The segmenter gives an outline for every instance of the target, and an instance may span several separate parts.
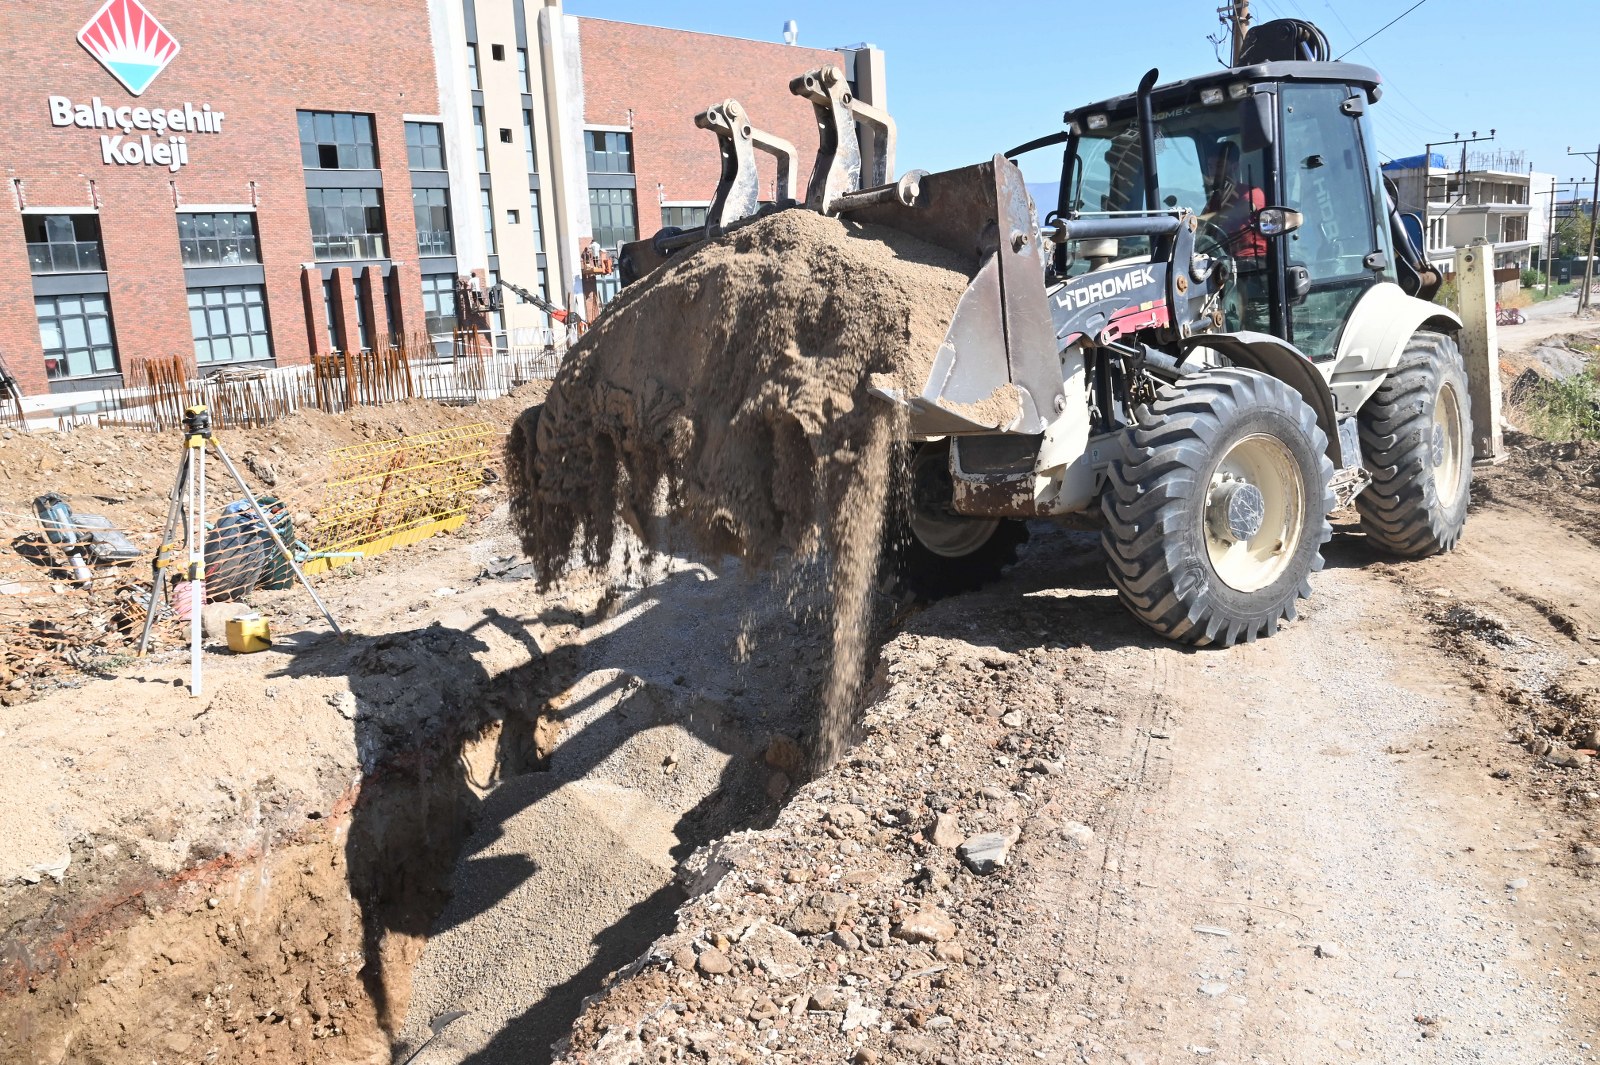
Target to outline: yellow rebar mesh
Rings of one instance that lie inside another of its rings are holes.
[[[349,551],[385,538],[466,515],[486,480],[484,471],[496,463],[493,446],[503,431],[485,422],[341,448],[329,453],[330,474],[311,547],[322,552]]]

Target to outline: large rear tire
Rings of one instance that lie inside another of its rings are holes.
[[[1397,367],[1357,414],[1363,459],[1374,481],[1355,499],[1361,526],[1372,545],[1389,554],[1405,558],[1420,558],[1451,550],[1460,539],[1466,520],[1472,473],[1472,426],[1466,370],[1454,339],[1433,331],[1418,331],[1408,341]]]
[[[973,517],[957,513],[953,508],[953,483],[950,475],[948,442],[940,441],[918,445],[907,463],[907,489],[886,525],[885,570],[892,591],[916,601],[930,601],[976,590],[998,578],[1006,567],[1016,562],[1018,548],[1029,539],[1026,523],[1013,519]]]
[[[1107,523],[1103,535],[1110,575],[1123,603],[1139,620],[1163,636],[1188,644],[1228,646],[1275,633],[1281,622],[1295,619],[1297,600],[1310,594],[1309,575],[1322,567],[1321,547],[1332,535],[1327,516],[1334,503],[1326,438],[1312,410],[1289,384],[1251,370],[1224,367],[1195,374],[1160,388],[1153,403],[1136,409],[1135,422],[1121,437],[1121,453],[1110,465],[1102,506]]]

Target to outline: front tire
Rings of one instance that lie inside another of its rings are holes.
[[[1362,528],[1375,548],[1403,558],[1420,558],[1454,549],[1465,526],[1472,473],[1472,426],[1466,370],[1458,348],[1452,337],[1426,330],[1415,333],[1406,345],[1399,364],[1357,415],[1362,454],[1374,480],[1355,500]]]
[[[1134,424],[1121,435],[1122,454],[1112,461],[1102,502],[1109,573],[1123,603],[1139,620],[1162,636],[1189,644],[1228,646],[1275,633],[1281,621],[1295,619],[1297,600],[1310,594],[1309,575],[1322,567],[1321,547],[1333,533],[1327,517],[1334,504],[1326,437],[1304,399],[1286,383],[1251,370],[1224,367],[1195,374],[1161,388],[1152,404],[1137,408]]]
[[[976,590],[997,579],[1005,568],[1016,561],[1018,548],[1029,539],[1027,527],[1022,520],[965,516],[953,510],[953,484],[949,470],[949,449],[946,440],[918,445],[907,463],[907,488],[886,528],[885,568],[891,591],[917,601],[931,601]]]

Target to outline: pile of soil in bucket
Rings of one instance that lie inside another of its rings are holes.
[[[825,765],[841,751],[862,672],[869,600],[882,544],[884,515],[903,422],[893,406],[867,393],[876,375],[919,391],[976,264],[947,250],[884,227],[857,224],[803,210],[784,210],[744,225],[623,291],[569,355],[543,407],[524,413],[508,440],[507,467],[512,509],[525,549],[547,581],[578,565],[606,563],[623,525],[649,549],[738,558],[759,569],[782,557],[823,562],[831,601],[834,662],[825,693],[817,757]]]

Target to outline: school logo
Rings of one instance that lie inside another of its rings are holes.
[[[180,49],[179,43],[138,0],[108,0],[77,34],[78,42],[135,96],[141,95],[156,77],[177,55]]]

